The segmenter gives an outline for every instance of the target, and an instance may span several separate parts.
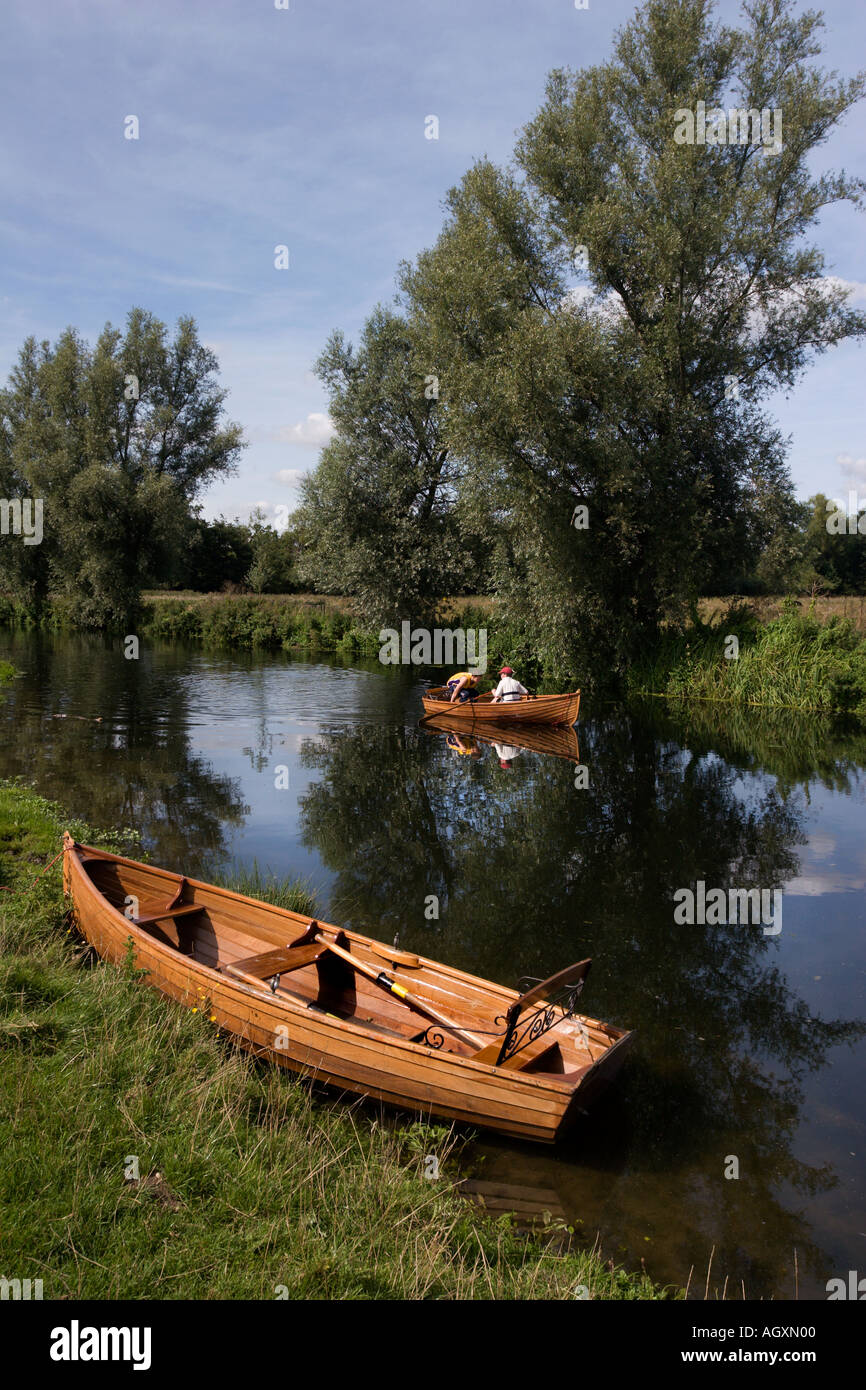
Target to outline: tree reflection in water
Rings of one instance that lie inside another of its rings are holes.
[[[833,787],[846,785],[866,752],[840,734],[835,752],[827,729],[820,751],[790,721],[752,721],[753,740],[735,725],[722,740],[705,714],[683,727],[661,710],[620,712],[580,728],[581,761],[590,769],[590,788],[576,791],[571,764],[527,752],[506,773],[495,756],[457,759],[445,743],[417,730],[368,727],[331,732],[302,750],[304,761],[321,775],[302,798],[305,837],[337,875],[331,915],[387,939],[399,930],[401,944],[512,985],[523,974],[543,977],[587,953],[595,958],[587,1011],[638,1030],[638,1052],[604,1114],[587,1122],[564,1158],[482,1140],[498,1175],[556,1187],[564,1206],[592,1237],[599,1228],[618,1234],[632,1260],[652,1253],[656,1273],[680,1280],[716,1246],[715,1270],[745,1283],[748,1294],[791,1293],[793,1250],[797,1247],[801,1281],[826,1279],[827,1256],[809,1237],[809,1202],[839,1182],[830,1164],[810,1165],[794,1155],[806,1075],[825,1066],[829,1048],[863,1037],[863,1024],[817,1018],[787,982],[777,941],[755,926],[675,926],[673,892],[700,879],[715,887],[778,888],[796,875],[806,807],[804,780],[817,774]],[[738,1181],[723,1178],[728,1154],[739,1159]],[[429,894],[439,901],[439,921],[424,920]]]

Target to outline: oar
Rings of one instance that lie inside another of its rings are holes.
[[[480,1039],[458,1026],[432,1006],[416,997],[382,971],[378,972],[373,968],[361,962],[349,952],[338,946],[319,933],[315,933],[311,939],[324,945],[333,953],[340,957],[352,966],[354,970],[370,979],[373,983],[400,1000],[409,1007],[431,1019],[475,1049],[479,1048],[483,1045]]]

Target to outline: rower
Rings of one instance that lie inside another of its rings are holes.
[[[518,701],[529,694],[528,690],[518,681],[514,678],[513,669],[509,666],[505,666],[499,670],[500,680],[493,694],[493,703]]]
[[[449,678],[445,688],[449,692],[451,704],[457,701],[464,702],[475,698],[477,694],[477,688],[480,674],[465,671],[456,674]]]

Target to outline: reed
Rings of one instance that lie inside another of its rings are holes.
[[[308,916],[316,915],[316,901],[314,893],[306,882],[296,879],[278,876],[268,870],[263,873],[255,859],[252,866],[238,865],[213,873],[209,881],[236,893],[265,901],[281,908]]]
[[[375,655],[379,645],[375,636],[360,629],[347,606],[332,600],[291,596],[257,596],[206,595],[195,598],[154,597],[143,604],[141,630],[149,637],[171,640],[196,641],[206,645],[248,649],[341,651]]]
[[[791,604],[779,617],[762,625],[746,607],[737,604],[708,624],[699,622],[683,633],[666,634],[656,650],[629,672],[629,686],[632,693],[706,700],[736,705],[815,712],[845,712],[866,718],[866,643],[849,620],[833,615],[822,624],[812,615],[801,616]],[[739,645],[736,656],[731,655],[733,637]]]

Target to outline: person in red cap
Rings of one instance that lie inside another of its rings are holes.
[[[493,703],[508,702],[521,699],[529,694],[528,690],[518,681],[514,678],[512,667],[504,666],[499,673],[501,678],[493,694]]]

